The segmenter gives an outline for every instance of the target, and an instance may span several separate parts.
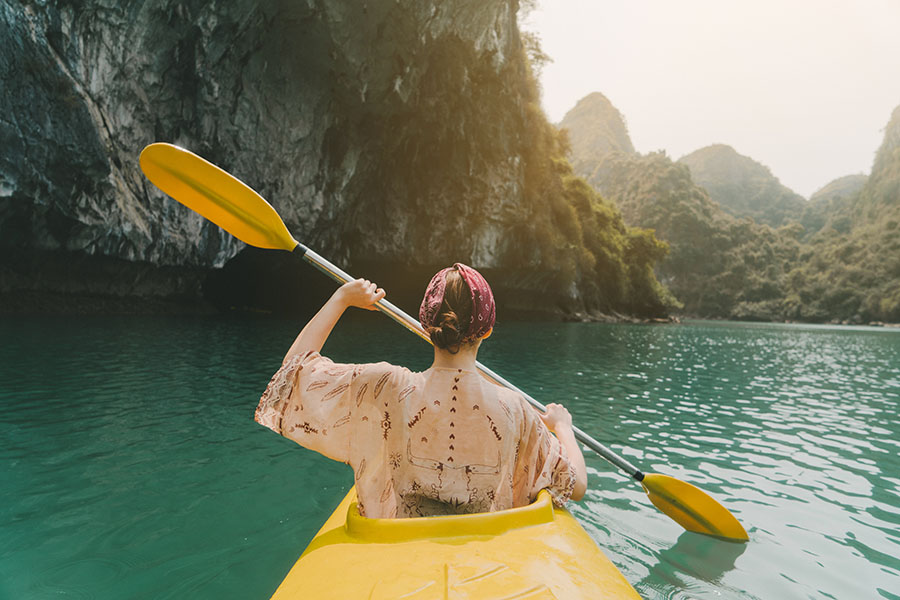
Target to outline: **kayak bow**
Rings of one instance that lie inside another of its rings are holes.
[[[369,519],[359,515],[354,488],[350,491],[311,542],[276,591],[271,600],[325,599],[414,600],[586,599],[639,600],[640,596],[568,511],[554,507],[549,494],[545,489],[531,505],[492,513],[400,519]]]

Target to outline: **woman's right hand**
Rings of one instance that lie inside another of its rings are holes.
[[[544,423],[551,431],[556,432],[560,426],[571,429],[572,425],[572,417],[568,410],[562,405],[555,403],[546,404],[546,412],[539,416]]]
[[[587,472],[581,447],[576,438],[572,426],[572,417],[568,410],[560,404],[553,403],[546,405],[546,412],[540,416],[545,425],[554,433],[565,450],[568,461],[575,471],[575,483],[571,497],[576,501],[582,499],[587,489]]]
[[[377,310],[374,305],[379,301],[385,297],[386,293],[382,288],[378,288],[375,284],[368,280],[361,279],[357,279],[348,282],[341,286],[335,293],[333,297],[340,302],[346,307],[353,306],[369,310]]]

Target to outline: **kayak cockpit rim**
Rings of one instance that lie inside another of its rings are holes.
[[[348,535],[363,541],[368,540],[381,542],[419,539],[493,535],[498,535],[513,529],[553,522],[554,510],[550,493],[542,489],[536,500],[529,505],[495,512],[442,516],[405,518],[368,518],[360,515],[356,501],[350,503],[347,514],[345,527]]]

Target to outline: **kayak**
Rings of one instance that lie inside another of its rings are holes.
[[[272,596],[273,600],[325,599],[412,600],[567,599],[640,599],[639,595],[568,511],[554,507],[548,492],[543,490],[529,506],[491,513],[399,519],[371,519],[360,516],[353,488],[330,516]]]

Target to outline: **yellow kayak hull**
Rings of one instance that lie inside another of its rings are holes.
[[[568,511],[553,507],[549,494],[544,490],[530,506],[492,513],[405,519],[368,519],[358,515],[355,490],[351,490],[313,539],[274,594],[273,600],[323,599],[410,600],[435,600],[640,599],[638,594]]]

